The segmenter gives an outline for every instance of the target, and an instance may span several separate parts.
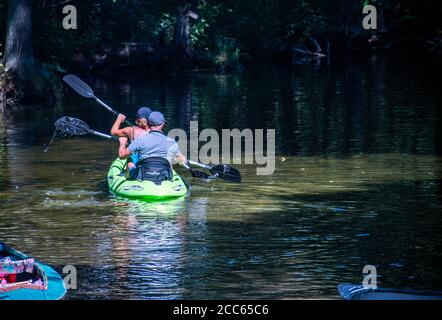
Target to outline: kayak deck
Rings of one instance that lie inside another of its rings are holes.
[[[160,186],[151,181],[127,180],[124,171],[127,160],[124,160],[117,158],[112,164],[109,169],[107,177],[107,180],[110,191],[116,195],[124,197],[149,201],[158,201],[177,198],[187,195],[187,187],[182,178],[174,171],[172,181],[164,180]]]
[[[67,291],[63,280],[59,274],[50,267],[18,251],[11,248],[0,242],[0,273],[3,279],[0,284],[0,300],[58,300],[64,297]]]
[[[361,285],[347,284],[338,284],[338,290],[340,294],[344,299],[349,300],[442,300],[442,292],[417,291],[411,290],[394,289],[382,288],[373,289],[369,288],[365,288]]]

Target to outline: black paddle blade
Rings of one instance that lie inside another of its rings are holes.
[[[191,169],[190,171],[192,176],[193,177],[203,179],[209,179],[210,177],[207,173],[200,171]]]
[[[76,76],[72,74],[70,74],[63,77],[63,81],[65,82],[74,90],[79,94],[87,98],[91,98],[95,97],[93,90],[92,90],[88,84],[87,84],[82,80]]]
[[[210,172],[215,176],[222,179],[233,182],[238,183],[242,182],[241,181],[241,176],[240,172],[236,169],[228,165],[222,164],[218,164],[220,165],[215,165],[210,168]]]
[[[91,130],[87,124],[81,120],[65,116],[56,121],[54,124],[56,128],[57,129],[67,134],[72,135],[84,135],[89,134]]]

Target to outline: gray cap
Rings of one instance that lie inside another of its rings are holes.
[[[153,112],[152,111],[150,108],[146,107],[140,107],[137,111],[137,118],[141,118],[148,119],[149,115]]]
[[[151,126],[157,126],[162,124],[165,123],[165,119],[162,113],[160,112],[155,111],[151,113],[148,118],[148,121]]]

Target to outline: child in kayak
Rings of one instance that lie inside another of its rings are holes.
[[[152,111],[149,107],[140,107],[137,112],[136,125],[131,127],[119,128],[126,118],[125,114],[119,114],[116,120],[111,129],[111,134],[119,137],[120,145],[126,146],[129,141],[132,142],[138,137],[147,134],[149,130],[148,118]],[[138,154],[132,154],[128,162],[128,167],[129,179],[135,179],[137,175],[137,169],[136,165],[138,161]]]

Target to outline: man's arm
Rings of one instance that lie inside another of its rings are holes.
[[[127,142],[129,140],[125,137],[121,137],[119,138],[120,144],[118,151],[119,157],[121,159],[127,159],[131,154],[127,147]]]
[[[187,162],[187,160],[185,156],[180,152],[176,155],[176,159],[178,163],[182,165],[183,164]]]
[[[119,114],[111,129],[111,134],[120,137],[129,137],[128,131],[129,127],[123,128],[120,129],[121,124],[125,121],[126,117],[124,114]]]
[[[187,161],[186,157],[182,154],[180,150],[179,145],[175,142],[172,146],[172,147],[171,151],[174,157],[173,160],[174,163],[185,164]]]

